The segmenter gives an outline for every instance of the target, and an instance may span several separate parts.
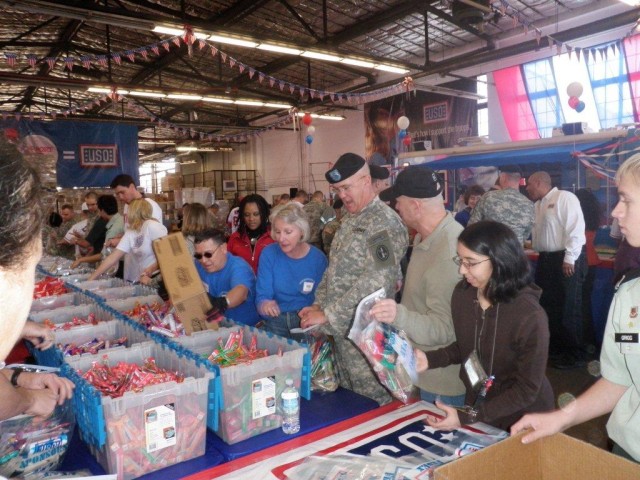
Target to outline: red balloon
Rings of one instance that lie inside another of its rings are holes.
[[[303,118],[302,122],[303,120],[304,125],[308,126],[311,125],[312,121],[312,119],[311,114],[307,112],[307,113],[304,114]]]
[[[412,142],[412,140],[410,136],[405,136],[402,141],[405,146],[410,146]]]
[[[579,102],[580,101],[578,97],[574,96],[570,96],[572,97],[569,97],[568,104],[572,109],[575,109]]]

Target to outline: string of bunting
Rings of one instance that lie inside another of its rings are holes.
[[[590,56],[596,62],[598,53],[601,60],[608,60],[609,50],[611,50],[611,55],[616,55],[616,49],[621,52],[621,46],[622,38],[610,43],[591,47],[576,47],[556,39],[550,35],[544,35],[540,29],[521,12],[511,5],[508,0],[498,0],[497,2],[491,3],[489,7],[494,13],[498,13],[502,16],[511,18],[514,28],[519,25],[522,26],[525,36],[531,32],[535,35],[538,45],[541,45],[543,36],[546,37],[549,49],[556,49],[556,55],[562,55],[563,47],[571,59],[571,54],[575,54],[578,61],[580,61],[583,56],[586,63]],[[635,27],[623,38],[631,36],[635,33]],[[453,0],[444,0],[450,7]]]
[[[636,130],[630,135],[623,139],[616,140],[609,144],[584,151],[576,151],[573,155],[586,168],[592,171],[597,177],[614,181],[617,169],[617,165],[610,165],[610,160],[616,160],[630,156],[640,151],[640,145],[638,145],[638,136],[639,132]]]
[[[81,64],[84,68],[89,69],[95,64],[106,67],[110,58],[119,66],[125,58],[134,63],[139,56],[148,61],[150,53],[159,56],[162,48],[168,53],[172,48],[178,48],[183,44],[187,45],[189,57],[193,55],[193,48],[196,42],[200,50],[208,48],[212,56],[220,56],[222,62],[242,74],[246,72],[250,79],[277,89],[282,92],[287,91],[291,94],[297,93],[301,99],[307,95],[311,99],[356,105],[378,100],[401,93],[408,92],[414,89],[413,82],[409,76],[400,83],[370,92],[362,93],[343,93],[314,89],[276,78],[242,62],[223,51],[204,39],[196,38],[191,26],[184,26],[184,33],[156,43],[109,54],[97,55],[86,55],[79,57],[69,56],[61,58],[65,67],[71,72],[75,64]],[[24,60],[33,68],[44,62],[52,69],[58,61],[58,57],[48,57],[40,58],[34,54],[21,55],[16,53],[4,52],[4,58],[9,66],[16,67],[18,63]]]

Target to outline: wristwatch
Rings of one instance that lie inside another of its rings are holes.
[[[13,386],[16,387],[18,386],[18,378],[20,375],[24,370],[24,369],[20,367],[16,367],[18,368],[13,369],[13,373],[12,373],[10,381]]]

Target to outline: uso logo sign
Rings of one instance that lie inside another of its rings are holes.
[[[80,145],[80,165],[83,167],[118,167],[118,154],[117,145]]]
[[[426,124],[444,121],[448,120],[450,115],[450,111],[449,107],[448,102],[444,101],[439,103],[424,105],[423,108],[423,123]]]

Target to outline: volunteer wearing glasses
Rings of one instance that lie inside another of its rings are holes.
[[[216,229],[208,228],[196,234],[194,239],[195,249],[194,257],[198,273],[209,295],[213,307],[209,316],[211,320],[224,316],[236,322],[254,326],[259,319],[255,304],[255,276],[249,264],[241,258],[228,253],[224,232]]]
[[[498,222],[482,221],[467,227],[459,236],[457,251],[458,255],[453,259],[464,278],[454,289],[451,304],[456,341],[447,347],[427,352],[416,350],[418,371],[444,367],[451,364],[460,364],[460,377],[466,388],[465,407],[455,408],[437,401],[436,405],[446,413],[443,419],[432,418],[427,421],[434,428],[448,430],[479,421],[507,430],[525,413],[549,411],[554,408],[554,398],[551,386],[545,375],[549,342],[548,320],[539,302],[541,289],[530,282],[529,262],[517,237],[510,228]]]
[[[373,399],[382,404],[391,401],[391,396],[378,381],[365,357],[351,341],[346,338],[355,314],[356,307],[362,298],[380,288],[384,288],[388,299],[395,296],[397,282],[401,279],[400,262],[407,248],[407,231],[398,215],[378,198],[373,188],[369,167],[361,156],[348,152],[339,158],[330,170],[325,173],[325,177],[342,201],[347,214],[332,243],[329,264],[316,291],[315,303],[300,310],[301,328],[322,324],[327,333],[334,336],[337,355],[341,386]]]

